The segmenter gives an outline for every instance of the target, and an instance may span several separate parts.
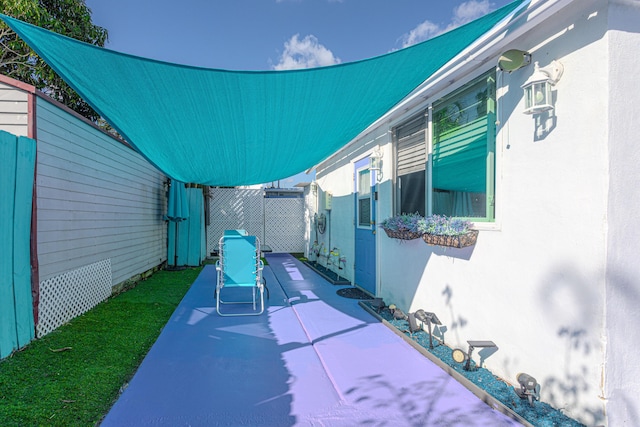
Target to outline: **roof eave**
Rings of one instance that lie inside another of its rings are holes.
[[[390,123],[407,112],[413,110],[436,93],[459,81],[479,67],[497,58],[507,46],[523,34],[558,12],[576,0],[528,0],[522,4],[482,36],[477,39],[465,49],[428,78],[410,94],[339,150],[326,159],[310,168],[309,172],[332,160],[361,140],[365,136],[386,123]]]

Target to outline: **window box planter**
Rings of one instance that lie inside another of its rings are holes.
[[[424,233],[421,238],[429,245],[445,246],[448,247],[461,248],[474,245],[476,242],[478,234],[478,230],[468,230],[466,233],[457,235],[439,235]]]
[[[412,240],[420,238],[426,230],[426,219],[417,213],[412,214],[405,214],[397,215],[386,219],[379,225],[386,233],[388,237],[403,240]]]
[[[385,219],[380,226],[386,233],[388,237],[401,240],[413,240],[422,237],[426,244],[441,246],[459,248],[473,245],[477,242],[478,230],[471,230],[472,223],[463,219],[447,217],[442,215],[432,215],[426,218],[416,213],[398,215]]]
[[[412,240],[420,238],[422,235],[422,233],[418,232],[402,230],[404,231],[395,231],[387,229],[384,229],[384,230],[388,237],[397,239],[406,240]]]

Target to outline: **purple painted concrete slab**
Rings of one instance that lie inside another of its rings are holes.
[[[269,255],[270,265],[286,294],[293,297],[291,303],[337,389],[347,405],[353,409],[352,420],[362,424],[382,425],[381,420],[390,425],[425,426],[435,425],[450,426],[504,426],[520,424],[489,407],[463,386],[359,307],[357,301],[337,296],[335,291],[341,287],[317,285],[323,281],[289,255]],[[301,274],[287,275],[279,274],[281,268],[290,272],[298,268]],[[295,297],[300,294],[304,296],[300,303]]]
[[[361,308],[356,301],[340,297],[334,293],[339,287],[330,284],[289,255],[270,253],[264,273],[271,294],[264,315],[245,317],[220,317],[214,310],[215,267],[206,266],[174,313],[132,380],[103,422],[102,426],[343,426],[366,425],[423,426],[427,425],[502,426],[519,425],[486,405]]]
[[[126,389],[103,421],[102,426],[178,426],[182,425],[197,426],[289,426],[296,425],[300,418],[296,413],[305,413],[308,407],[328,410],[339,404],[339,398],[293,312],[287,305],[281,289],[270,284],[277,282],[269,271],[264,272],[271,294],[267,313],[260,316],[242,317],[221,317],[216,313],[214,298],[215,268],[207,265],[172,316]]]

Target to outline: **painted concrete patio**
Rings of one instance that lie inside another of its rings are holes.
[[[270,254],[264,273],[270,293],[266,310],[261,316],[241,317],[221,317],[216,313],[214,295],[216,272],[213,266],[206,266],[172,316],[132,380],[104,420],[101,426],[393,426],[516,426],[520,424],[491,408],[360,307],[357,301],[338,296],[335,291],[343,286],[331,285],[307,267],[288,254]]]

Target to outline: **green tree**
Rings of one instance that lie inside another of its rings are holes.
[[[0,22],[0,73],[32,85],[54,99],[69,107],[83,116],[95,122],[101,117],[85,102],[24,42],[11,30],[4,23]],[[91,11],[86,5],[84,0],[0,0],[0,9],[3,13],[27,22],[102,48],[108,37],[107,30],[92,23],[91,16]]]

